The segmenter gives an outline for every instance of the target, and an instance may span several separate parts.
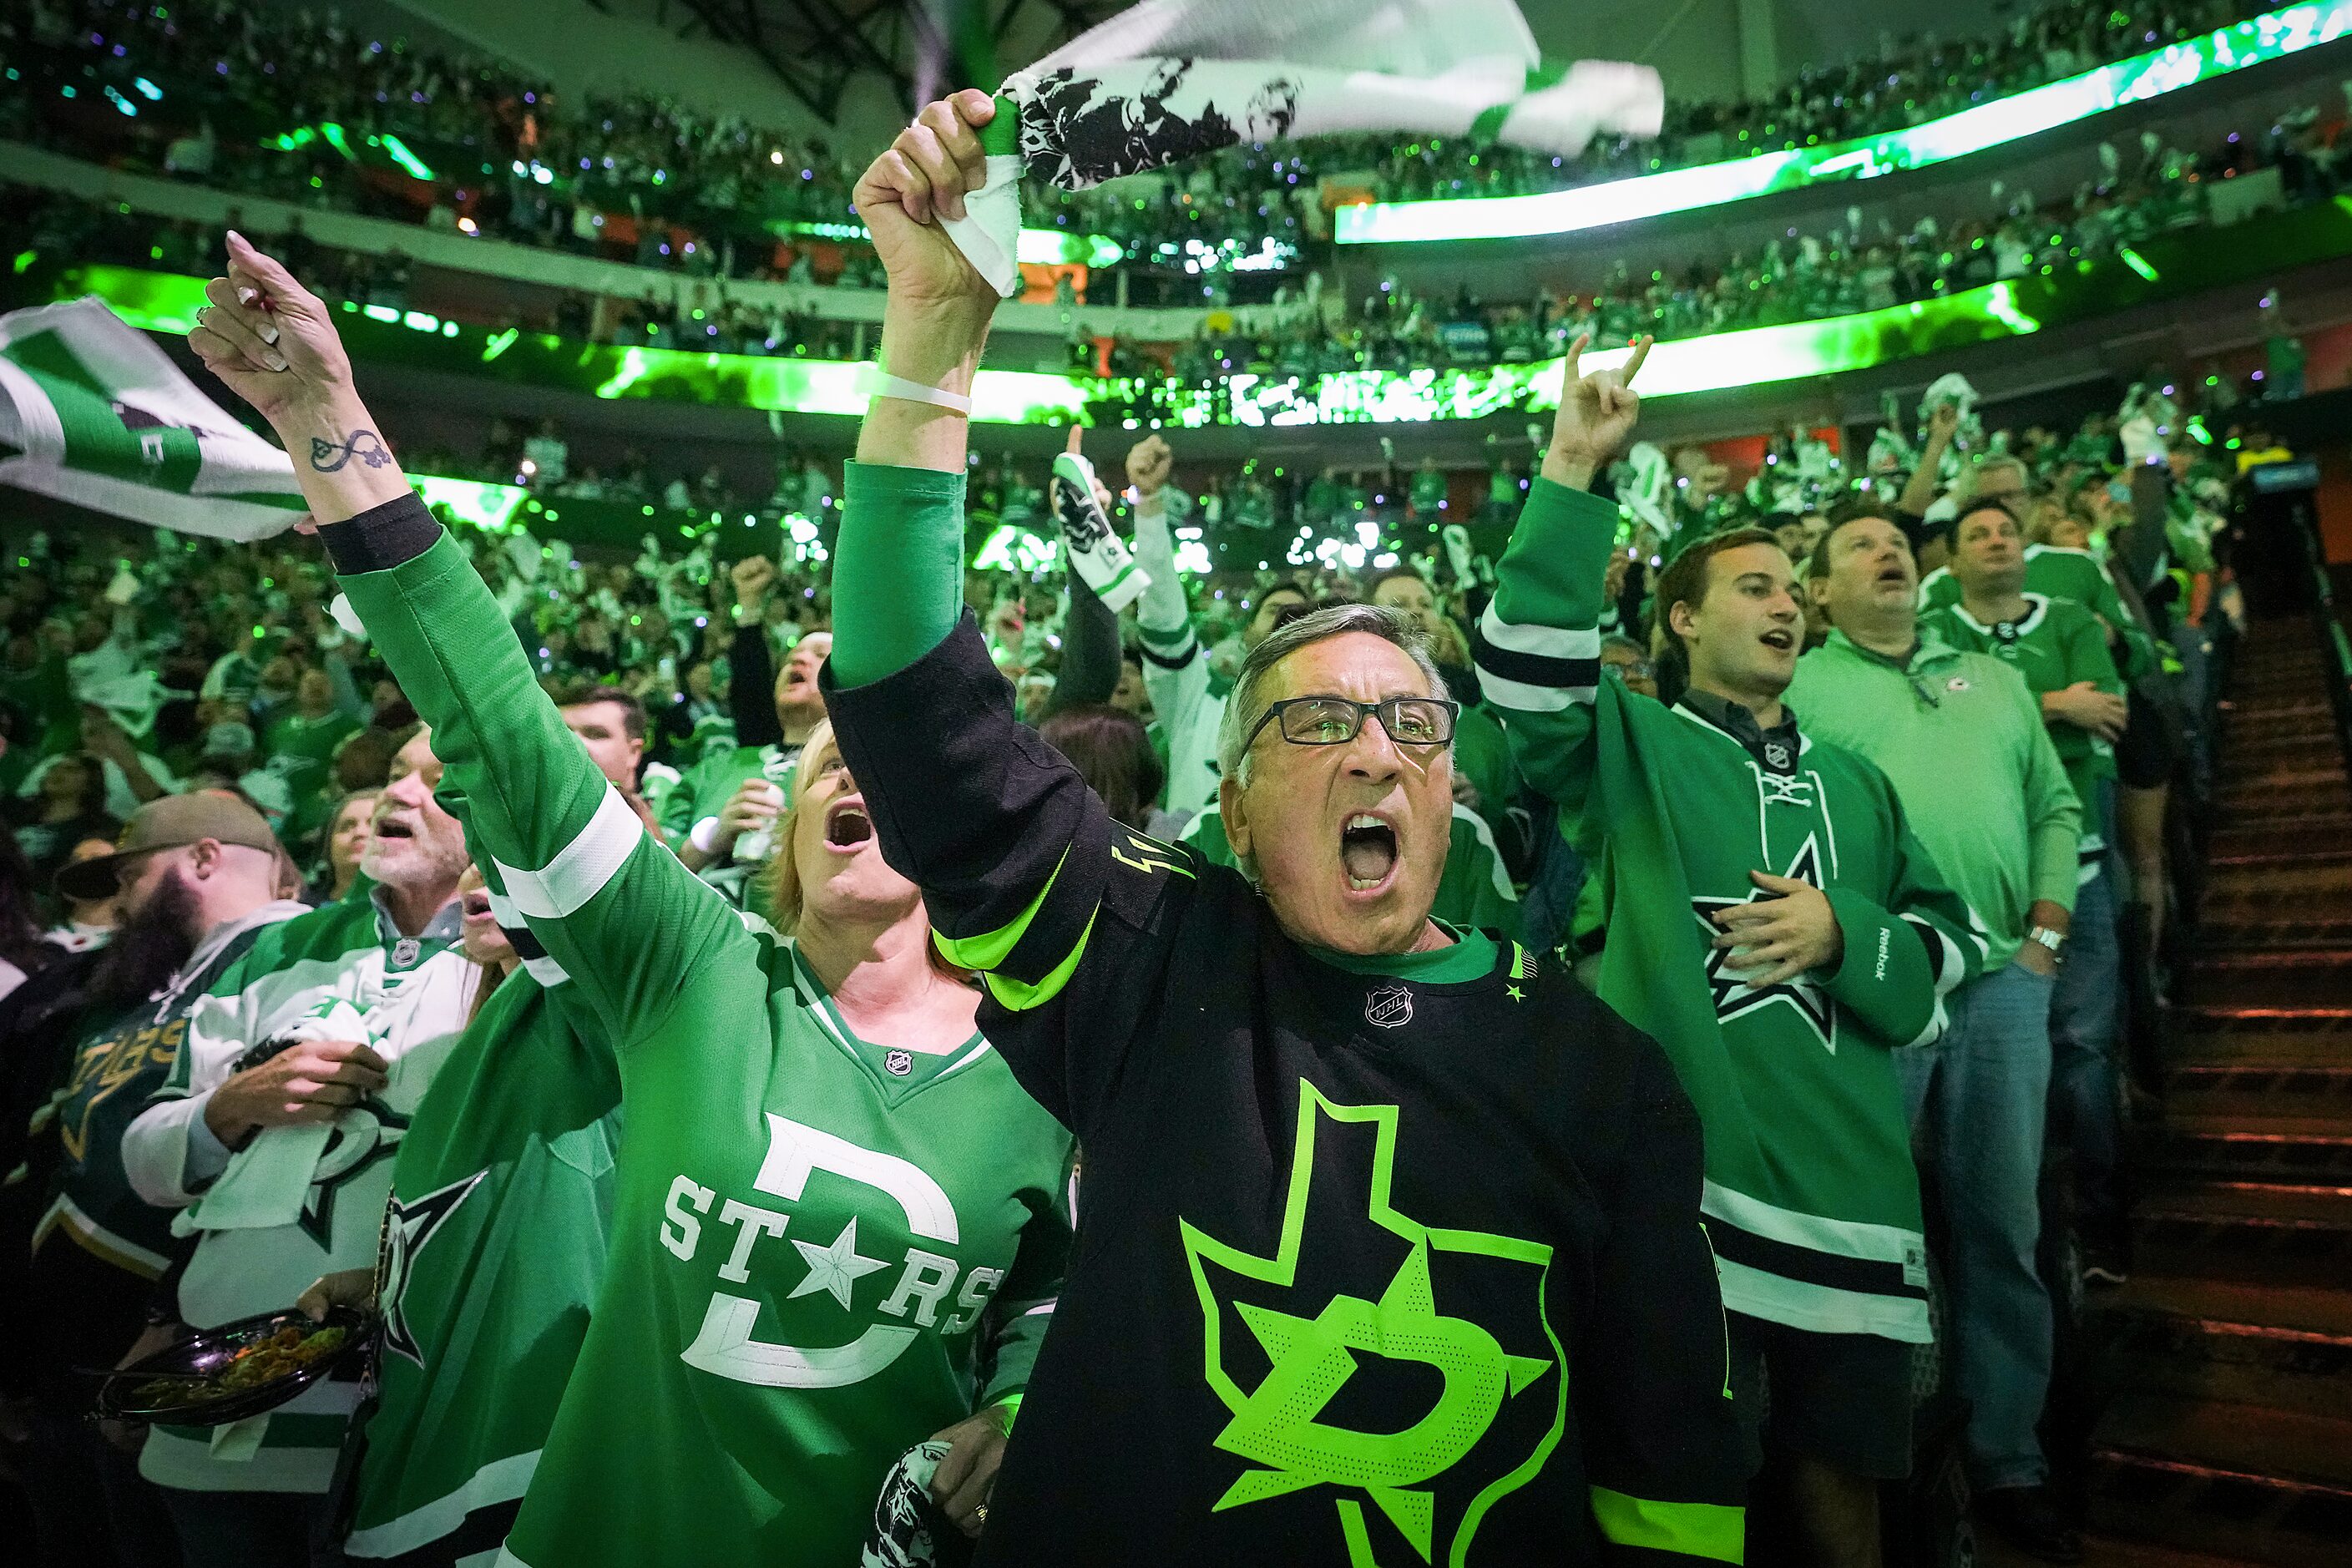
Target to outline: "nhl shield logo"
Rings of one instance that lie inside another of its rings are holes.
[[[1395,1028],[1409,1023],[1414,1012],[1412,993],[1403,984],[1391,984],[1375,988],[1367,994],[1365,1015],[1367,1023],[1381,1028]]]
[[[403,937],[395,942],[392,958],[394,967],[404,969],[410,967],[417,962],[421,950],[421,942],[416,938]]]
[[[887,1072],[893,1076],[903,1078],[910,1075],[913,1064],[911,1053],[904,1049],[892,1049],[886,1052],[885,1066]]]
[[[1788,747],[1779,741],[1767,742],[1764,750],[1767,764],[1777,771],[1787,771],[1791,765],[1792,758]]]

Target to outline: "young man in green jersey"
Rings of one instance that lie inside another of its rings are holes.
[[[405,1568],[446,1568],[502,1549],[523,1501],[574,1367],[605,1268],[620,1125],[618,1067],[593,1018],[578,1008],[562,968],[529,933],[514,906],[472,868],[460,885],[463,948],[489,990],[415,1115],[400,1148],[376,1265],[320,1279],[299,1303],[320,1318],[331,1303],[380,1310],[385,1328],[375,1352],[376,1409],[349,1439],[360,1451],[344,1555],[356,1560],[396,1559]]]
[[[1905,533],[1876,502],[1842,509],[1808,566],[1808,589],[1835,625],[1824,644],[1801,658],[1787,695],[1816,733],[1867,757],[1886,773],[1921,844],[1987,929],[1984,970],[1949,1002],[1950,1025],[1937,1041],[1897,1055],[1914,1121],[1925,1115],[1948,1224],[1958,1388],[1970,1403],[1967,1453],[1979,1514],[2028,1549],[2063,1560],[2080,1549],[2043,1484],[2048,1471],[2037,1434],[2053,1363],[2051,1301],[2038,1268],[2039,1178],[2050,1070],[2050,1001],[2074,898],[2079,807],[2033,697],[2016,670],[1997,658],[1954,649],[1918,627],[1916,568]]]
[[[907,1449],[935,1435],[951,1445],[934,1485],[950,1519],[974,1529],[1054,1304],[1069,1245],[1073,1140],[1025,1093],[973,1019],[978,999],[962,974],[935,963],[922,895],[883,860],[859,781],[812,731],[778,834],[795,882],[774,903],[793,942],[756,930],[659,844],[560,720],[492,594],[409,487],[357,396],[329,307],[234,235],[230,277],[212,280],[192,348],[269,421],[289,450],[346,594],[435,736],[480,862],[577,989],[617,1057],[626,1120],[605,1281],[503,1558],[534,1567],[693,1568],[743,1560],[847,1563],[864,1540],[882,1481]]]
[[[1767,1450],[1785,1457],[1805,1562],[1868,1568],[1880,1561],[1876,1482],[1909,1474],[1912,1348],[1931,1339],[1919,1194],[1892,1049],[1926,1043],[1942,1030],[1944,994],[1976,971],[1986,947],[1969,910],[1940,882],[1881,770],[1847,749],[1818,742],[1780,699],[1797,666],[1804,620],[1788,556],[1763,529],[1737,529],[1694,542],[1658,577],[1654,613],[1687,684],[1671,707],[1598,678],[1603,585],[1619,521],[1615,505],[1588,493],[1591,466],[1557,448],[1546,458],[1476,636],[1482,689],[1501,710],[1530,783],[1559,805],[1560,829],[1600,867],[1608,918],[1597,993],[1666,1047],[1706,1128],[1706,1177],[1702,1202],[1728,1314],[1740,1408],[1759,1467]]]
[[[2043,721],[2082,808],[2076,894],[2065,957],[2056,983],[2051,1023],[2053,1097],[2065,1110],[2073,1150],[2077,1216],[2086,1248],[2085,1278],[2100,1283],[2123,1283],[2121,1204],[2115,1185],[2120,1130],[2116,1050],[2122,980],[2112,879],[2105,870],[2116,775],[2115,744],[2124,734],[2129,711],[2104,627],[2093,612],[2074,600],[2027,592],[2022,528],[2007,505],[1970,507],[1957,520],[1949,569],[1962,589],[1960,601],[1921,616],[1922,630],[1958,648],[1994,656],[2016,668],[2040,703]]]
[[[932,104],[865,174],[856,195],[890,278],[881,355],[891,378],[866,412],[835,557],[835,652],[825,675],[828,703],[887,857],[921,885],[942,952],[984,977],[988,1026],[1026,1088],[1085,1142],[1088,1228],[990,1506],[982,1564],[1172,1562],[1308,1568],[1379,1560],[1492,1563],[1738,1561],[1744,1546],[1740,1464],[1715,1273],[1699,1220],[1699,1125],[1663,1053],[1549,963],[1429,918],[1451,832],[1454,708],[1423,641],[1389,610],[1349,605],[1305,615],[1256,642],[1225,702],[1216,753],[1220,818],[1246,875],[1117,825],[1071,767],[1013,719],[1009,695],[960,598],[968,397],[997,300],[941,231],[982,177],[985,94]],[[1605,453],[1632,415],[1620,378],[1595,376],[1565,400],[1560,440]]]

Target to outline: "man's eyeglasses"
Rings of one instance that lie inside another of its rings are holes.
[[[1243,749],[1245,752],[1266,726],[1278,721],[1283,740],[1293,744],[1318,746],[1341,744],[1355,739],[1367,717],[1377,714],[1389,738],[1400,745],[1430,746],[1447,744],[1454,739],[1460,704],[1447,700],[1422,697],[1399,697],[1368,704],[1336,696],[1308,696],[1274,701],[1250,732]]]

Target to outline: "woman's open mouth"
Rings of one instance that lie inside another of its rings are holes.
[[[1340,832],[1340,859],[1350,893],[1371,894],[1382,891],[1394,877],[1399,865],[1399,844],[1393,826],[1372,814],[1359,813],[1347,819]]]
[[[872,824],[860,799],[838,803],[828,810],[825,820],[825,841],[829,847],[853,852],[862,847],[873,837]]]

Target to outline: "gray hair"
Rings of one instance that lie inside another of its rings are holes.
[[[1428,681],[1431,695],[1444,699],[1449,692],[1433,655],[1429,638],[1403,616],[1383,606],[1346,603],[1316,610],[1283,624],[1248,653],[1227,702],[1219,730],[1217,753],[1220,774],[1239,784],[1247,782],[1247,741],[1265,705],[1265,689],[1270,673],[1284,658],[1315,643],[1351,633],[1369,633],[1405,651]]]

